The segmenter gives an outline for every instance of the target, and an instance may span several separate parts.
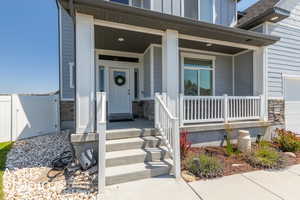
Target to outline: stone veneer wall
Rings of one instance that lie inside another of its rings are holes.
[[[269,99],[268,102],[268,118],[271,123],[272,121],[274,125],[283,125],[285,122],[285,104],[284,100],[280,99]]]
[[[74,121],[75,119],[75,108],[74,101],[60,101],[60,115],[61,121]]]

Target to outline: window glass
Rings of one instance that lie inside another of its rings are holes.
[[[104,92],[105,90],[105,88],[104,81],[105,83],[104,78],[104,74],[105,72],[104,67],[100,66],[99,75],[99,90],[100,92]]]
[[[199,84],[200,90],[200,95],[203,96],[209,96],[213,95],[212,88],[212,71],[210,70],[201,70],[199,71],[200,75],[200,86]]]
[[[120,3],[129,5],[129,0],[109,0],[112,2]]]
[[[187,58],[185,58],[184,61],[184,94],[187,96],[209,96],[213,95],[213,65],[211,60],[199,60]]]
[[[208,22],[213,22],[213,0],[200,0],[200,20]]]
[[[185,0],[184,3],[184,17],[186,17],[194,19],[198,19],[198,0]]]
[[[184,72],[184,94],[187,96],[195,96],[199,95],[199,91],[198,76],[198,72],[197,70],[193,70],[185,69]]]
[[[143,6],[142,5],[142,1],[140,0],[132,0],[132,6],[142,8]]]
[[[212,68],[212,61],[210,60],[202,60],[189,58],[185,58],[184,61],[184,65],[188,67],[204,68]]]
[[[134,69],[134,95],[135,99],[138,99],[139,97],[139,73],[138,69]]]

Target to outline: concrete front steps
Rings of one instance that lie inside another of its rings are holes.
[[[110,185],[128,182],[162,175],[170,174],[172,167],[172,160],[170,160],[169,154],[166,148],[162,145],[162,141],[161,137],[157,135],[155,129],[149,129],[145,130],[139,129],[129,129],[118,131],[120,130],[107,131],[106,152],[106,185]]]

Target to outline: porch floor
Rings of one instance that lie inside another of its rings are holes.
[[[113,122],[109,122],[107,125],[107,130],[111,130],[126,129],[134,129],[132,128],[139,129],[150,128],[154,128],[154,121],[149,120],[145,119],[138,118],[133,121],[127,121]]]

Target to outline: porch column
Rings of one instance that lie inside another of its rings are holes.
[[[94,51],[94,20],[93,16],[80,14],[77,13],[76,16],[76,133],[89,133],[95,131],[95,73],[94,58],[95,60]]]
[[[168,106],[170,110],[174,116],[178,116],[178,108],[179,106],[177,104],[179,96],[179,57],[178,36],[178,32],[174,30],[166,30],[165,34],[164,34],[162,39],[163,63],[163,68],[162,72],[163,76],[163,92],[167,93],[168,101]]]
[[[263,99],[263,112],[264,116],[263,118],[266,122],[268,119],[268,105],[267,76],[267,65],[265,57],[266,55],[266,49],[267,48],[263,47],[258,48],[260,49],[254,50],[253,57],[253,95],[256,96],[262,95]]]

